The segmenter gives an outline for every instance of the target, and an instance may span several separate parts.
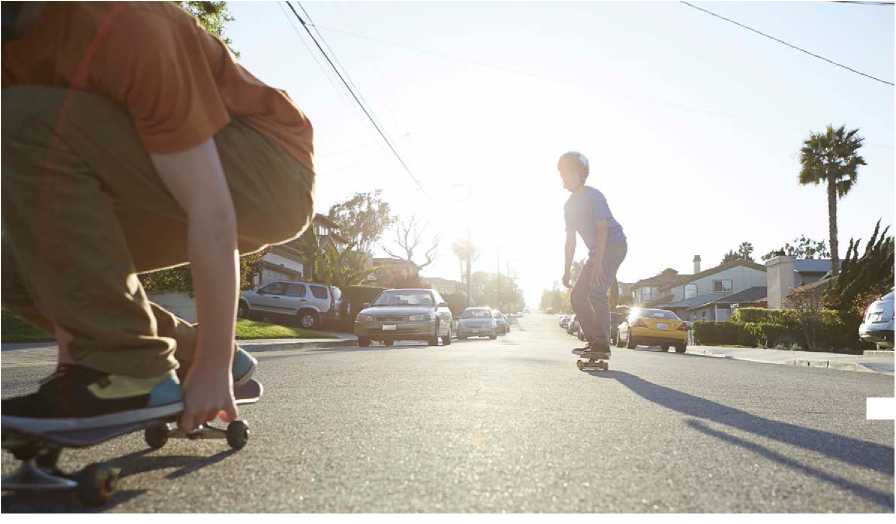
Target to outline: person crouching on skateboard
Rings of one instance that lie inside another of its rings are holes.
[[[566,230],[565,259],[563,281],[564,287],[571,288],[571,304],[587,341],[586,351],[610,357],[610,318],[608,292],[611,285],[616,285],[616,273],[627,253],[627,241],[621,226],[614,218],[603,194],[598,189],[585,185],[589,172],[589,162],[585,156],[577,152],[566,152],[558,160],[558,169],[564,186],[571,194],[564,207]],[[589,250],[589,256],[574,286],[570,284],[571,277],[570,270],[575,252],[577,232]]]
[[[309,224],[313,213],[312,125],[284,92],[264,84],[235,62],[225,44],[205,31],[191,15],[170,2],[3,2],[2,65],[2,306],[54,334],[60,347],[59,367],[34,394],[2,400],[2,425],[35,432],[80,429],[142,421],[181,413],[180,426],[188,432],[219,415],[225,422],[238,417],[232,386],[250,377],[257,361],[235,346],[235,316],[239,284],[238,257],[299,236]],[[199,325],[188,323],[148,300],[136,274],[190,263]]]

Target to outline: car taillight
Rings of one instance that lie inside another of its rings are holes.
[[[685,323],[681,323],[679,327],[676,329],[683,331],[688,331],[688,325]]]

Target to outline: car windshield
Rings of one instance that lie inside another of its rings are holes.
[[[669,320],[680,320],[673,312],[661,310],[642,310],[640,316],[643,318],[668,319]]]
[[[471,318],[475,319],[482,318],[491,318],[491,313],[487,310],[465,310],[462,314],[460,318],[465,319],[471,319]]]
[[[387,291],[382,293],[376,301],[374,305],[379,306],[426,306],[430,307],[434,306],[432,296],[429,292],[423,291]]]

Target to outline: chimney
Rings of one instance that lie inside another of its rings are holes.
[[[694,266],[694,274],[696,274],[700,273],[701,269],[700,262],[701,264],[701,259],[700,255],[695,255],[693,260]]]

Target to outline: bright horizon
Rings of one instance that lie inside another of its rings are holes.
[[[844,257],[850,237],[868,238],[878,217],[885,226],[893,223],[894,88],[851,73],[675,2],[641,3],[303,3],[338,59],[430,197],[424,196],[391,154],[290,13],[276,3],[231,2],[234,19],[226,30],[247,69],[270,85],[286,90],[315,126],[316,212],[326,213],[330,205],[356,193],[381,189],[397,215],[426,217],[443,239],[436,262],[422,274],[458,280],[459,268],[450,243],[464,236],[468,224],[480,253],[473,270],[496,271],[498,252],[503,272],[509,262],[531,308],[537,308],[542,291],[561,279],[564,233],[562,206],[567,197],[554,167],[559,154],[578,149],[590,158],[592,169],[588,184],[602,190],[629,240],[629,253],[617,276],[627,283],[647,278],[668,267],[690,274],[693,255],[701,254],[703,270],[718,264],[725,253],[747,240],[755,246],[754,259],[802,235],[821,241],[829,239],[825,189],[797,184],[801,142],[830,123],[860,129],[866,145],[861,152],[866,162],[851,193],[837,202],[840,255]],[[893,81],[894,8],[830,3],[701,3],[697,5],[874,76]],[[579,240],[577,260],[588,254]]]

